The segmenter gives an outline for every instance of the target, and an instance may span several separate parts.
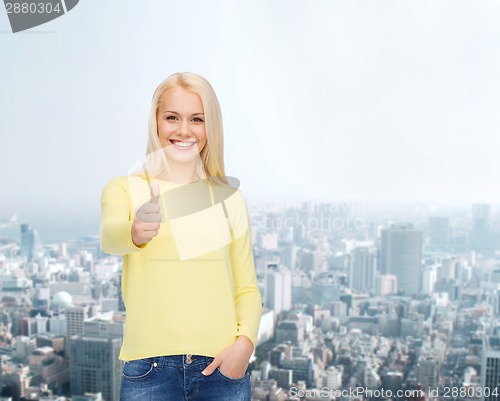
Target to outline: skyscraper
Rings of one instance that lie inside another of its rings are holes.
[[[481,363],[481,385],[482,389],[489,388],[489,393],[483,397],[483,401],[497,400],[500,395],[500,338],[486,335],[483,339],[483,349]]]
[[[74,335],[69,340],[70,369],[71,385],[71,391],[73,395],[84,395],[85,392],[102,392],[104,400],[119,401],[119,395],[121,368],[121,363],[118,358],[122,341],[120,338],[103,338],[91,336],[79,335]]]
[[[381,230],[380,268],[381,274],[392,274],[396,276],[398,281],[398,289],[403,291],[407,295],[418,294],[420,290],[422,255],[422,231],[415,228],[413,224],[393,224],[390,228]]]
[[[438,385],[438,379],[439,365],[438,361],[435,356],[429,353],[424,353],[419,357],[417,367],[417,382],[421,385],[423,389],[434,388]]]
[[[450,241],[450,232],[449,217],[430,217],[428,220],[428,233],[430,238],[430,242],[433,247],[437,249],[442,249],[448,245]]]
[[[377,256],[377,252],[376,248],[370,247],[360,247],[362,246],[353,248],[350,254],[349,269],[349,282],[351,289],[362,292],[368,292],[373,290],[375,286],[376,260]]]
[[[311,286],[312,296],[312,301],[313,305],[318,305],[322,307],[329,307],[332,303],[341,299],[341,287],[332,276],[321,276],[314,279]]]
[[[69,338],[75,335],[82,334],[83,332],[83,324],[84,320],[90,316],[89,309],[90,309],[88,305],[81,305],[79,306],[72,306],[66,309],[67,333],[67,337]]]
[[[29,224],[24,223],[20,225],[21,235],[21,254],[27,257],[27,261],[32,261],[34,256],[35,248],[35,231],[30,228]]]
[[[102,392],[103,398],[107,401],[119,401],[120,382],[123,364],[118,358],[121,346],[125,321],[125,314],[121,312],[112,311],[86,320],[83,324],[83,334],[70,337],[69,343],[71,389],[72,395],[83,395],[87,392]]]
[[[275,263],[268,263],[266,271],[266,281],[265,302],[265,306],[270,309],[274,310],[276,316],[283,311],[288,311],[291,307],[291,302],[292,280],[290,270],[283,266],[281,266]]]
[[[472,250],[479,251],[485,251],[489,249],[490,235],[490,205],[486,204],[472,204]]]

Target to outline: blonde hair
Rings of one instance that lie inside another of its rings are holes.
[[[200,97],[204,111],[207,142],[199,155],[196,166],[196,171],[200,179],[206,179],[221,184],[229,184],[225,174],[223,155],[223,127],[221,109],[216,94],[209,82],[200,75],[188,72],[174,73],[160,83],[153,94],[149,119],[149,131],[144,170],[137,173],[145,176],[149,180],[148,175],[156,177],[164,172],[167,165],[164,152],[158,136],[157,114],[161,98],[165,91],[171,88],[179,87],[185,90],[196,94]]]

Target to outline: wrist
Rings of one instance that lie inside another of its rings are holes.
[[[134,225],[132,225],[131,230],[131,240],[133,244],[137,247],[140,247],[144,245],[144,242],[141,242],[137,237],[134,229]]]
[[[253,343],[247,336],[243,335],[239,335],[236,341],[236,342],[248,355],[250,357],[254,350],[254,345]]]

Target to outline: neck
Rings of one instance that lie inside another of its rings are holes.
[[[201,180],[196,171],[195,164],[191,165],[186,165],[178,166],[170,164],[167,168],[167,171],[164,171],[160,176],[160,178],[169,181],[180,184],[187,184]]]

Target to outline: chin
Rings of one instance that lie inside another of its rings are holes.
[[[200,158],[200,154],[193,152],[186,152],[186,154],[180,154],[174,150],[173,152],[168,149],[165,149],[165,154],[168,161],[179,163],[186,163],[194,161]]]

